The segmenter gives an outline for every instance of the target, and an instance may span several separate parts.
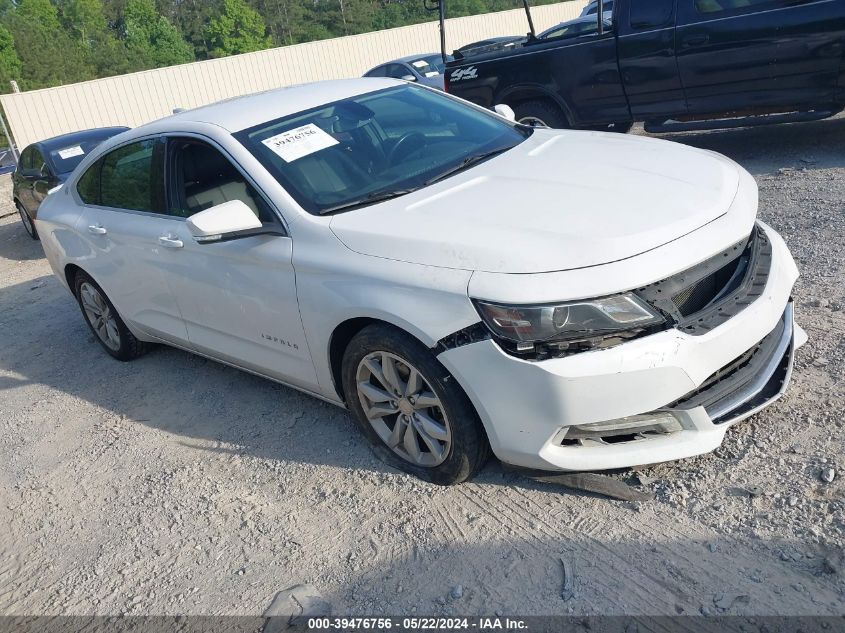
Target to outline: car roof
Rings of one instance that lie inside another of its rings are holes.
[[[429,57],[436,56],[440,56],[440,53],[434,53],[430,52],[416,55],[410,55],[402,57],[397,59],[392,62],[387,62],[385,63],[406,62],[410,62]]]
[[[72,145],[94,140],[104,140],[126,131],[131,128],[119,126],[111,127],[96,128],[60,135],[58,135],[32,144],[47,152]]]
[[[179,131],[183,123],[203,123],[212,124],[234,133],[253,127],[257,125],[344,99],[395,86],[407,86],[406,82],[388,78],[359,78],[342,80],[331,80],[280,88],[258,93],[237,97],[178,113],[135,129],[139,133],[154,133]]]

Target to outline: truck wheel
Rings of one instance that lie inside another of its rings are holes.
[[[620,123],[609,124],[607,131],[615,133],[626,134],[633,128],[633,122],[624,122]]]
[[[538,100],[536,101],[529,101],[519,104],[514,108],[516,119],[519,123],[533,127],[543,127],[563,129],[570,127],[566,117],[562,110],[555,104],[549,101]]]

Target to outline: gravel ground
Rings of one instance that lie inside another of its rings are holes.
[[[843,362],[845,323],[845,118],[809,124],[672,136],[671,139],[728,154],[751,171],[761,186],[761,216],[785,236],[803,272],[796,288],[797,316],[811,338],[799,354],[793,384],[782,401],[730,431],[724,446],[713,455],[615,474],[655,492],[654,502],[619,502],[532,482],[492,462],[474,482],[449,489],[434,487],[386,468],[373,457],[346,412],[275,384],[163,346],[130,365],[110,360],[89,334],[74,302],[51,275],[39,244],[30,241],[14,215],[0,222],[0,614],[261,614],[279,590],[311,582],[339,614],[717,614],[845,615],[845,573],[841,559],[845,537],[845,440]],[[574,577],[573,594],[562,597],[562,557]],[[0,215],[11,210],[8,177],[2,178]],[[831,483],[821,480],[827,468],[836,472]]]

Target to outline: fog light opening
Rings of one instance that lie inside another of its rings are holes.
[[[656,412],[608,421],[582,425],[574,425],[567,428],[564,436],[560,442],[560,446],[583,446],[590,443],[613,444],[640,441],[677,432],[683,430],[680,420],[671,412]]]

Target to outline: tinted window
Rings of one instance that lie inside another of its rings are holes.
[[[160,140],[146,140],[116,149],[103,158],[100,178],[101,204],[110,207],[159,213],[165,213],[163,175],[164,143]]]
[[[761,5],[775,5],[784,3],[774,0],[695,0],[695,6],[697,11],[702,14],[710,14],[748,10]]]
[[[77,192],[85,204],[100,204],[100,172],[102,161],[98,161],[87,170],[80,178],[77,184]]]
[[[401,64],[391,64],[387,66],[386,72],[386,76],[393,78],[399,79],[413,74],[410,69]]]
[[[675,0],[650,0],[646,2],[632,2],[630,6],[630,19],[631,27],[635,29],[652,28],[656,28],[666,26],[670,24],[672,18]]]
[[[19,166],[22,172],[28,170],[32,168],[32,164],[33,148],[28,146],[21,154],[19,162]]]
[[[386,73],[387,66],[381,66],[369,71],[366,75],[366,77],[386,77]]]
[[[442,75],[445,71],[445,65],[443,61],[442,55],[439,54],[433,55],[426,56],[417,61],[426,63],[430,68],[423,68],[420,70],[424,73],[428,71],[435,72]]]
[[[172,140],[174,173],[171,207],[170,211],[172,215],[187,217],[214,206],[233,200],[241,200],[264,222],[273,221],[273,216],[266,202],[235,166],[216,149],[205,143],[187,139],[181,140]]]
[[[346,99],[312,110],[266,123],[235,135],[307,211],[318,214],[346,204],[366,204],[369,196],[425,186],[426,182],[460,165],[466,158],[496,151],[504,151],[524,141],[531,132],[441,94],[412,85],[404,85]]]
[[[27,169],[31,170],[36,173],[41,171],[45,164],[44,158],[40,152],[36,147],[30,147],[30,155]]]
[[[66,146],[50,151],[50,161],[58,174],[66,174],[71,172],[81,163],[85,156],[100,144],[105,139],[96,139],[80,142],[82,143],[71,143]]]

